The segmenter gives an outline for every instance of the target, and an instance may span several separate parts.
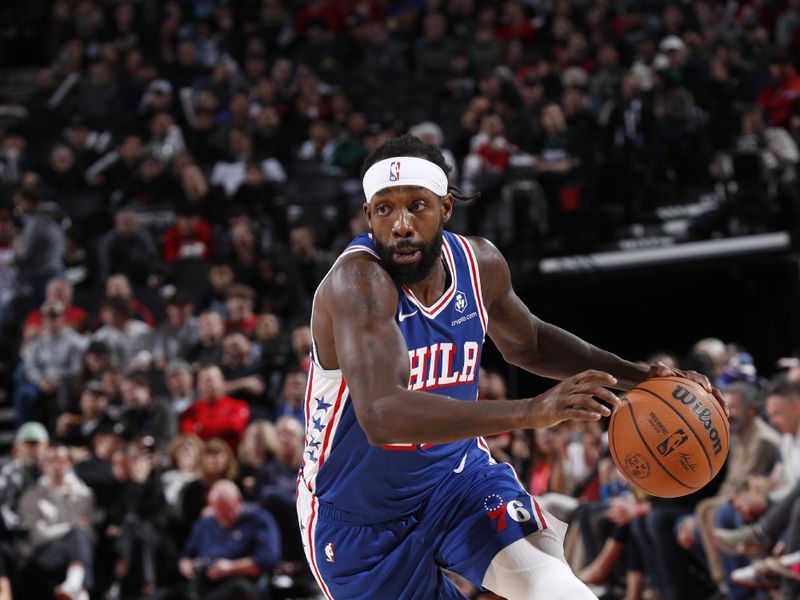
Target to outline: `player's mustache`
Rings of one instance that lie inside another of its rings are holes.
[[[402,241],[389,247],[392,252],[395,252],[407,250],[418,250],[423,251],[427,248],[426,244],[420,242]]]

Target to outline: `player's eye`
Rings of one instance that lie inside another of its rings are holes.
[[[390,212],[390,210],[388,206],[384,205],[378,205],[375,209],[376,214],[380,216],[387,216]]]
[[[415,212],[418,211],[423,210],[427,207],[424,201],[417,201],[412,204],[411,210]]]

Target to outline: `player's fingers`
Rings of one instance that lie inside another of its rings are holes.
[[[575,408],[576,409],[569,409],[564,413],[566,418],[569,420],[586,421],[596,421],[600,419],[602,415],[595,412],[591,412]]]
[[[604,385],[613,385],[617,383],[617,379],[609,373],[597,370],[592,369],[581,372],[575,377],[577,384],[585,384],[590,383]]]
[[[727,402],[724,397],[724,396],[719,388],[713,387],[712,390],[712,394],[717,401],[723,409],[724,413],[725,413],[726,417],[730,417],[730,411]]]
[[[608,416],[612,413],[610,409],[596,400],[589,394],[580,394],[572,397],[569,404],[569,408],[576,408],[590,412],[597,413],[603,416]]]
[[[707,393],[712,393],[712,387],[708,378],[704,375],[700,373],[693,371],[686,371],[680,375],[700,385],[704,388]]]
[[[583,394],[595,397],[607,403],[610,407],[612,411],[621,403],[621,401],[618,396],[606,388],[601,386],[582,386],[572,393]]]

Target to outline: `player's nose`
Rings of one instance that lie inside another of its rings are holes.
[[[393,236],[397,238],[405,238],[412,237],[414,233],[411,216],[407,211],[400,211],[398,216],[393,223],[392,232]]]

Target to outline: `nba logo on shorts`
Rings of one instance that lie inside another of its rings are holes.
[[[398,181],[400,178],[400,161],[394,161],[390,163],[389,174],[389,181]]]
[[[462,291],[458,291],[455,297],[455,308],[459,313],[463,313],[467,306],[467,300],[466,296]]]

